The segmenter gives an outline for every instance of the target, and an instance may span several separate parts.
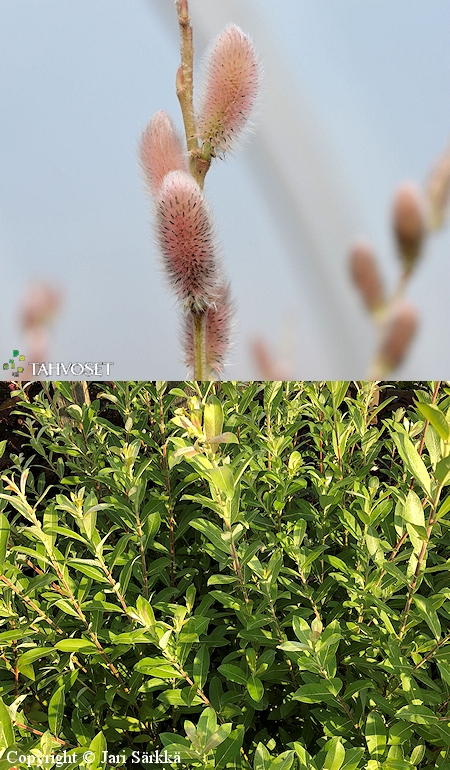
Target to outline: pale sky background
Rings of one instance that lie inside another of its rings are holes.
[[[259,336],[284,357],[290,377],[297,379],[363,379],[374,342],[373,330],[347,278],[347,249],[355,236],[368,236],[376,250],[389,287],[393,287],[398,270],[390,230],[390,201],[398,183],[408,178],[422,184],[431,165],[450,141],[450,3],[445,0],[191,0],[199,63],[207,32],[220,33],[224,20],[246,25],[260,53],[265,69],[264,89],[254,135],[232,159],[212,165],[205,189],[214,210],[236,303],[236,340],[224,378],[247,379],[260,377],[251,356],[251,341]],[[51,337],[50,361],[113,361],[112,379],[184,379],[176,303],[163,281],[151,229],[151,208],[139,172],[137,149],[140,134],[155,110],[166,109],[181,128],[181,117],[173,85],[179,58],[176,15],[173,0],[0,0],[0,357],[6,361],[15,347],[24,353],[25,341],[18,325],[17,308],[31,279],[49,280],[62,288],[65,300]],[[450,379],[449,321],[450,231],[449,227],[431,239],[407,293],[420,312],[421,326],[410,355],[395,375],[400,379]],[[282,165],[305,209],[300,217],[278,175]],[[277,99],[285,98],[286,111],[276,110]]]

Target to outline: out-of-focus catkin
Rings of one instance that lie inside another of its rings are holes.
[[[426,188],[426,196],[428,212],[428,225],[431,231],[438,229],[444,224],[448,214],[450,199],[450,146],[445,153],[438,160],[429,177]]]
[[[388,374],[400,365],[404,359],[407,353],[418,326],[418,313],[414,306],[405,300],[402,299],[395,303],[387,320],[383,336],[379,350],[378,359],[383,370],[384,374]]]
[[[384,290],[382,278],[372,248],[366,243],[361,241],[355,243],[350,253],[349,267],[353,281],[359,292],[369,312],[374,313],[383,305],[384,299]]]
[[[187,306],[201,312],[217,302],[220,272],[215,233],[211,215],[203,194],[198,185],[188,172],[174,170],[165,176],[156,200],[156,230],[163,261],[170,283],[180,299]]]
[[[229,24],[213,43],[207,56],[206,75],[197,122],[198,135],[203,143],[208,142],[213,155],[223,153],[231,149],[247,124],[258,97],[260,82],[260,65],[252,42],[237,25]]]
[[[181,139],[176,131],[172,120],[166,112],[162,110],[154,114],[149,124],[142,135],[140,145],[140,162],[150,191],[153,195],[157,195],[165,176],[172,171],[187,171],[187,162]]]
[[[401,185],[395,195],[393,205],[393,224],[399,255],[402,261],[405,271],[410,272],[419,258],[425,233],[425,216],[423,199],[419,189],[415,184],[407,182]]]
[[[219,377],[224,367],[226,354],[229,348],[233,310],[233,303],[230,298],[230,290],[229,285],[225,284],[218,289],[216,303],[207,309],[206,316],[205,358],[208,370]],[[192,313],[196,311],[187,310],[184,312],[182,333],[185,353],[185,362],[191,373],[193,372],[195,356],[194,345],[194,327]]]
[[[25,331],[29,332],[39,327],[44,327],[52,323],[60,308],[61,304],[61,292],[50,284],[42,282],[31,285],[25,296],[21,306],[20,317],[22,327]]]

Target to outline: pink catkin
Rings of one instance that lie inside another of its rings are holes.
[[[60,291],[49,284],[43,282],[34,284],[30,287],[25,296],[20,311],[20,317],[22,328],[27,331],[34,330],[50,324],[58,313],[61,303],[61,295]]]
[[[387,321],[384,335],[381,344],[379,352],[379,357],[382,362],[387,373],[393,370],[401,364],[405,357],[409,349],[411,343],[417,331],[418,323],[418,315],[415,307],[405,300],[398,300],[394,306]]]
[[[154,114],[142,135],[140,145],[140,162],[149,188],[153,196],[157,194],[165,176],[172,171],[180,170],[187,171],[187,164],[182,142],[174,127],[172,120],[167,113],[162,110]]]
[[[417,260],[420,254],[425,233],[425,217],[423,197],[416,184],[409,182],[405,182],[396,191],[393,203],[393,226],[400,257],[407,269],[411,268]]]
[[[218,376],[223,372],[225,358],[230,344],[231,326],[233,311],[233,304],[230,298],[230,292],[229,285],[223,285],[218,289],[216,303],[206,311],[206,337],[205,354],[207,369]],[[194,340],[192,311],[188,310],[184,312],[182,333],[185,355],[185,362],[192,373],[194,369]]]
[[[197,126],[200,139],[204,142],[210,141],[213,154],[229,150],[246,124],[257,100],[260,83],[260,66],[252,42],[237,25],[229,24],[212,45],[207,61],[205,86],[197,119]]]
[[[374,312],[383,304],[384,298],[384,294],[382,278],[372,249],[367,243],[360,241],[355,243],[350,253],[349,265],[351,276],[367,308],[370,312]]]
[[[170,282],[181,301],[196,311],[202,311],[216,303],[220,272],[216,250],[214,229],[209,209],[199,186],[186,171],[173,171],[166,175],[160,189],[156,202],[156,230],[165,268]]]

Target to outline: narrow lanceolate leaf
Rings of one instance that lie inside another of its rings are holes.
[[[260,68],[253,44],[237,25],[229,24],[214,42],[207,58],[206,79],[197,120],[198,133],[202,141],[209,143],[212,154],[222,153],[232,148],[247,123],[257,99],[260,85]]]
[[[206,404],[204,408],[204,429],[206,437],[208,441],[222,432],[223,422],[223,410],[220,400],[215,396],[211,396]]]
[[[409,437],[404,431],[396,429],[392,434],[392,437],[399,453],[407,469],[420,484],[426,493],[429,495],[431,494],[431,480],[425,465],[417,450]]]
[[[366,723],[365,736],[370,757],[381,758],[385,750],[387,738],[386,735],[386,728],[382,716],[377,712],[373,711],[368,714]]]
[[[50,730],[54,736],[58,736],[61,730],[65,703],[65,688],[63,684],[53,694],[50,700],[48,708],[48,722]]]
[[[0,696],[0,749],[4,749],[14,744],[14,733],[10,711],[4,703]]]
[[[10,527],[7,517],[2,513],[0,513],[0,570],[3,570],[3,566],[5,561],[7,549]]]
[[[171,118],[165,111],[161,110],[154,115],[142,135],[140,145],[140,162],[150,191],[153,195],[157,194],[165,176],[170,172],[178,170],[187,171],[187,164],[184,149],[180,138],[175,129]]]
[[[264,694],[264,687],[261,681],[257,676],[252,674],[247,681],[247,689],[250,696],[254,701],[259,702],[262,698]]]
[[[215,766],[216,770],[220,770],[226,767],[227,763],[232,762],[238,757],[243,742],[244,734],[244,728],[242,725],[238,725],[229,735],[226,740],[222,743],[218,747],[215,753]]]
[[[210,657],[208,649],[204,644],[196,653],[193,663],[193,676],[194,682],[201,690],[204,686],[206,681],[210,663]]]
[[[165,176],[156,203],[156,230],[165,269],[170,283],[181,301],[193,310],[202,311],[214,305],[217,299],[219,271],[215,234],[211,214],[199,186],[189,174],[183,171],[174,171]]]
[[[412,489],[408,493],[402,512],[406,522],[413,524],[419,527],[425,527],[425,517],[421,501],[417,494]]]
[[[403,720],[425,725],[433,725],[437,722],[438,718],[431,709],[423,705],[416,705],[410,704],[403,707],[396,712],[396,719]]]
[[[338,737],[333,738],[326,744],[327,748],[327,752],[322,770],[340,770],[345,758],[345,749]]]
[[[218,671],[227,679],[238,684],[246,686],[247,682],[247,677],[245,673],[237,666],[230,664],[223,664],[218,667]]]
[[[90,744],[89,747],[92,759],[89,765],[90,770],[104,770],[106,764],[107,750],[107,745],[106,738],[101,730],[93,739]]]
[[[450,438],[450,426],[443,412],[435,405],[421,402],[417,404],[417,409],[431,424],[437,431],[442,439],[446,441]]]
[[[431,600],[419,594],[415,594],[413,597],[418,611],[429,627],[435,637],[439,642],[441,635],[441,625],[435,608]]]

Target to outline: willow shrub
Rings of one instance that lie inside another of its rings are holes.
[[[92,404],[77,404],[70,383],[47,385],[30,403],[20,390],[24,453],[11,458],[1,489],[0,770],[21,764],[20,755],[32,754],[49,769],[63,748],[70,754],[70,766],[83,765],[83,750],[92,750],[90,768],[164,762],[171,767],[326,770],[448,768],[450,761],[450,577],[449,573],[450,389],[420,382],[412,409],[389,407],[389,386],[385,384],[381,407],[375,408],[373,383],[257,383],[185,384],[170,390],[166,382],[91,384]]]

